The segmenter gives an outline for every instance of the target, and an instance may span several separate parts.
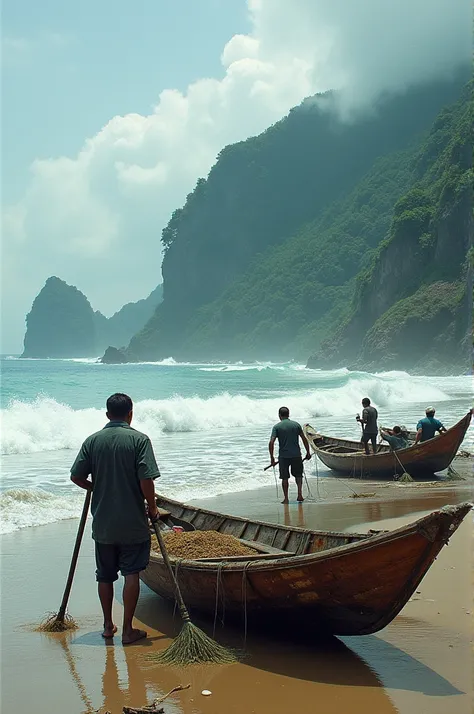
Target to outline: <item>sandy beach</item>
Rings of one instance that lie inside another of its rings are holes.
[[[169,638],[179,631],[180,624],[168,605],[143,585],[136,617],[149,634],[149,639],[124,649],[117,636],[113,645],[106,645],[100,636],[101,619],[94,578],[93,545],[87,528],[68,609],[80,624],[78,632],[51,636],[31,631],[44,614],[58,609],[78,523],[75,519],[1,535],[2,577],[2,628],[1,689],[2,711],[8,714],[44,714],[121,713],[123,705],[142,707],[179,684],[192,686],[167,698],[163,705],[166,714],[305,714],[345,712],[383,714],[471,714],[473,697],[472,666],[472,518],[470,514],[443,550],[411,600],[392,624],[375,635],[309,643],[304,636],[304,621],[300,630],[289,635],[250,633],[245,644],[242,631],[217,629],[216,639],[247,650],[243,662],[223,667],[193,667],[182,670],[154,665],[149,656],[169,644]],[[430,484],[407,484],[309,479],[311,495],[301,507],[292,502],[284,508],[276,497],[274,486],[194,502],[211,509],[276,522],[323,529],[364,532],[372,527],[393,529],[445,504],[474,500],[471,461],[462,459],[456,466],[469,480]],[[114,609],[116,621],[121,622],[121,592],[117,587]],[[212,622],[192,618],[212,635]],[[353,492],[375,495],[353,499]],[[203,688],[213,691],[210,697],[201,696]]]

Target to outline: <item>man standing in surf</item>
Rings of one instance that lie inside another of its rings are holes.
[[[369,445],[369,440],[372,444],[373,454],[377,454],[377,446],[378,424],[377,426],[378,413],[375,407],[371,406],[371,402],[369,398],[362,398],[362,407],[363,405],[362,417],[357,414],[356,419],[362,426],[362,436],[361,440],[365,450],[365,455],[370,456]]]
[[[300,450],[299,439],[301,438],[306,450],[305,460],[309,460],[311,456],[308,440],[307,440],[299,423],[288,418],[290,414],[288,407],[281,407],[279,411],[280,422],[273,426],[269,446],[271,465],[275,466],[277,463],[274,457],[274,445],[277,438],[279,445],[279,452],[278,461],[280,476],[284,497],[283,504],[289,504],[288,496],[289,488],[290,469],[295,479],[298,491],[297,496],[297,501],[304,502],[302,491],[303,473],[303,461]]]
[[[119,570],[124,578],[122,644],[128,645],[147,636],[147,632],[133,627],[133,619],[139,595],[139,573],[148,566],[150,551],[150,533],[145,505],[146,500],[149,518],[156,519],[158,514],[155,498],[154,479],[160,476],[149,437],[130,427],[133,416],[133,403],[128,395],[117,393],[107,399],[107,417],[109,421],[102,430],[91,435],[85,440],[71,469],[71,480],[80,487],[92,491],[92,536],[95,541],[96,575],[99,596],[104,618],[103,638],[112,638],[117,630],[112,617],[114,586]]]

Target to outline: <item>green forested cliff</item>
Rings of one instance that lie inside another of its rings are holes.
[[[146,323],[161,300],[162,294],[161,284],[145,299],[124,306],[109,319],[99,312],[95,312],[84,294],[76,288],[54,276],[49,278],[33,303],[32,308],[26,319],[27,326],[22,357],[27,358],[65,358],[98,356],[109,344],[120,346],[127,344],[134,332]]]
[[[413,186],[395,203],[389,235],[380,245],[369,267],[358,276],[356,289],[349,313],[336,332],[308,362],[312,366],[328,364],[349,364],[369,368],[404,368],[422,372],[448,369],[466,371],[470,357],[470,327],[472,320],[472,267],[467,259],[473,236],[472,191],[472,83],[465,88],[460,101],[441,111],[427,137],[412,159]]]
[[[33,302],[32,308],[26,319],[27,328],[24,341],[24,351],[21,357],[28,358],[50,358],[89,357],[96,354],[96,340],[94,311],[84,294],[75,287],[68,284],[54,276],[47,279],[43,288]]]
[[[395,206],[409,187],[417,185],[433,164],[437,144],[431,147],[432,156],[420,153],[420,145],[441,108],[459,98],[464,76],[454,81],[413,88],[402,96],[386,98],[370,115],[348,124],[340,124],[330,110],[333,98],[330,94],[308,100],[261,135],[224,149],[206,181],[201,179],[183,207],[175,211],[162,236],[166,254],[163,262],[164,300],[146,326],[131,341],[128,352],[131,359],[155,359],[170,356],[180,359],[304,359],[334,334],[339,345],[326,342],[325,351],[342,362],[356,357],[347,348],[346,336],[359,309],[356,299],[361,299],[363,279],[360,274],[373,276],[379,248],[390,234]],[[354,348],[360,350],[361,340],[382,312],[358,332]]]

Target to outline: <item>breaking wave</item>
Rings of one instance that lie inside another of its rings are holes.
[[[316,417],[352,414],[359,410],[361,395],[368,394],[378,408],[390,408],[409,403],[439,402],[450,399],[448,394],[422,378],[413,378],[398,372],[395,379],[384,375],[353,374],[340,374],[342,385],[324,389],[324,377],[321,381],[321,387],[306,391],[281,393],[275,398],[251,398],[243,394],[232,395],[226,392],[208,398],[176,396],[161,400],[147,400],[136,402],[134,409],[134,426],[150,435],[152,439],[169,432],[196,432],[272,423],[282,401],[287,403],[294,418],[303,421]],[[78,448],[86,436],[105,425],[104,410],[92,408],[74,410],[69,406],[46,396],[39,396],[32,402],[13,400],[1,412],[1,454],[25,454]]]

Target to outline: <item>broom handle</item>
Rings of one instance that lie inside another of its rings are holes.
[[[73,552],[68,576],[60,608],[56,619],[60,621],[64,621],[67,606],[72,585],[83,535],[91,499],[92,491],[88,489],[85,499],[76,538],[75,544]]]
[[[181,616],[184,621],[190,621],[190,617],[186,607],[176,578],[173,570],[161,532],[157,525],[158,519],[151,521],[160,549],[162,556],[175,590],[175,596],[177,601]]]

